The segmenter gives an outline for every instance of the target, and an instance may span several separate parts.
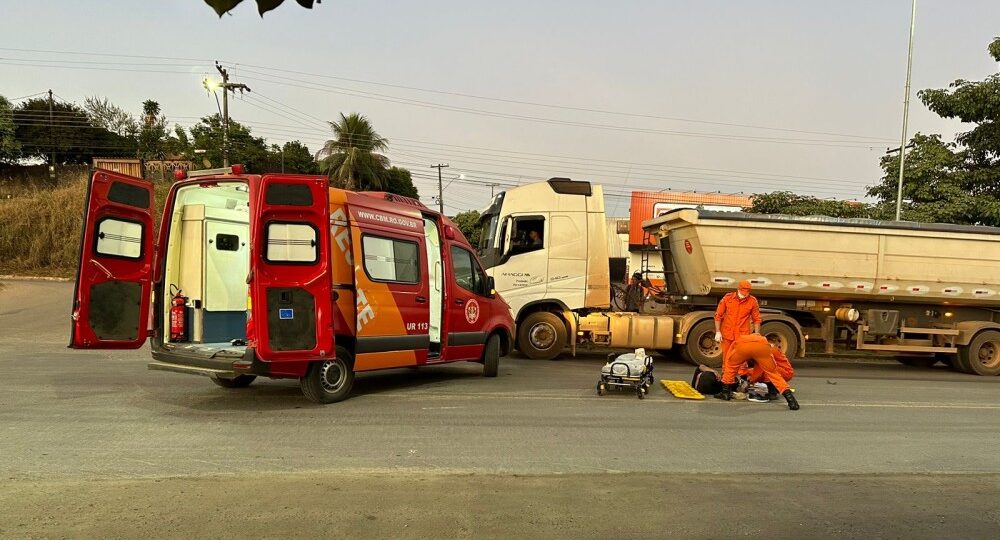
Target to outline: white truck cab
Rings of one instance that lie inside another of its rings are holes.
[[[517,344],[521,351],[533,358],[551,358],[559,354],[567,344],[567,332],[574,330],[574,312],[589,309],[606,309],[610,307],[609,280],[605,214],[602,188],[589,183],[561,178],[553,178],[547,181],[530,184],[498,194],[481,216],[482,232],[480,244],[480,256],[487,273],[494,278],[497,289],[509,304],[518,328]]]

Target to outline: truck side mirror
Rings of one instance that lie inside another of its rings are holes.
[[[495,281],[493,276],[486,276],[486,295],[491,298],[494,298],[496,295],[495,285]]]

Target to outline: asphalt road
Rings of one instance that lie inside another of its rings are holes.
[[[791,412],[782,404],[677,400],[658,387],[643,402],[626,393],[598,397],[593,393],[603,354],[546,362],[506,357],[497,379],[484,379],[479,365],[465,364],[360,375],[353,398],[337,405],[315,406],[302,397],[296,381],[259,380],[247,389],[223,390],[205,378],[146,370],[148,351],[75,351],[67,349],[70,287],[67,283],[8,281],[0,292],[0,512],[0,536],[187,535],[218,524],[205,517],[215,502],[229,516],[249,511],[254,517],[219,531],[306,536],[332,527],[374,536],[599,536],[608,532],[630,536],[765,534],[775,537],[818,535],[935,537],[945,533],[983,538],[1000,529],[996,501],[1000,491],[1000,379],[957,374],[943,367],[919,370],[881,359],[799,360],[794,383],[802,410]],[[689,380],[692,367],[665,358],[656,365],[658,378]],[[299,522],[298,528],[272,528],[336,500],[345,510]],[[637,523],[618,523],[601,510],[635,510]],[[354,486],[315,497],[304,496],[325,486]],[[725,514],[725,500],[740,501],[736,514]],[[54,516],[41,511],[56,502],[65,503]],[[484,498],[511,512],[504,520]],[[153,532],[147,529],[167,516],[170,524]],[[198,493],[197,505],[182,493]],[[283,493],[288,504],[270,500]]]

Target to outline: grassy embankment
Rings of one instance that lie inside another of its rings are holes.
[[[0,199],[0,275],[59,277],[73,277],[77,267],[84,201],[89,174],[76,173],[71,176],[59,178],[54,186],[41,183],[23,183],[16,185],[5,185],[3,195]],[[158,218],[169,183],[156,183],[156,214]]]

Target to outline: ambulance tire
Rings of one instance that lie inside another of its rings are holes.
[[[355,377],[353,369],[353,357],[343,346],[336,346],[336,359],[323,361],[317,361],[310,364],[305,376],[300,379],[300,386],[303,393],[309,400],[319,404],[326,404],[338,402],[347,398],[350,394]]]
[[[238,388],[246,388],[256,379],[256,375],[238,375],[232,378],[211,377],[211,380],[220,387],[233,389]]]
[[[517,342],[519,350],[530,359],[536,360],[538,359],[551,360],[560,355],[567,343],[567,329],[562,319],[556,314],[544,311],[530,313],[519,326]]]
[[[483,373],[484,377],[494,377],[498,376],[500,356],[500,339],[497,334],[493,334],[488,339],[484,348],[483,355]]]

